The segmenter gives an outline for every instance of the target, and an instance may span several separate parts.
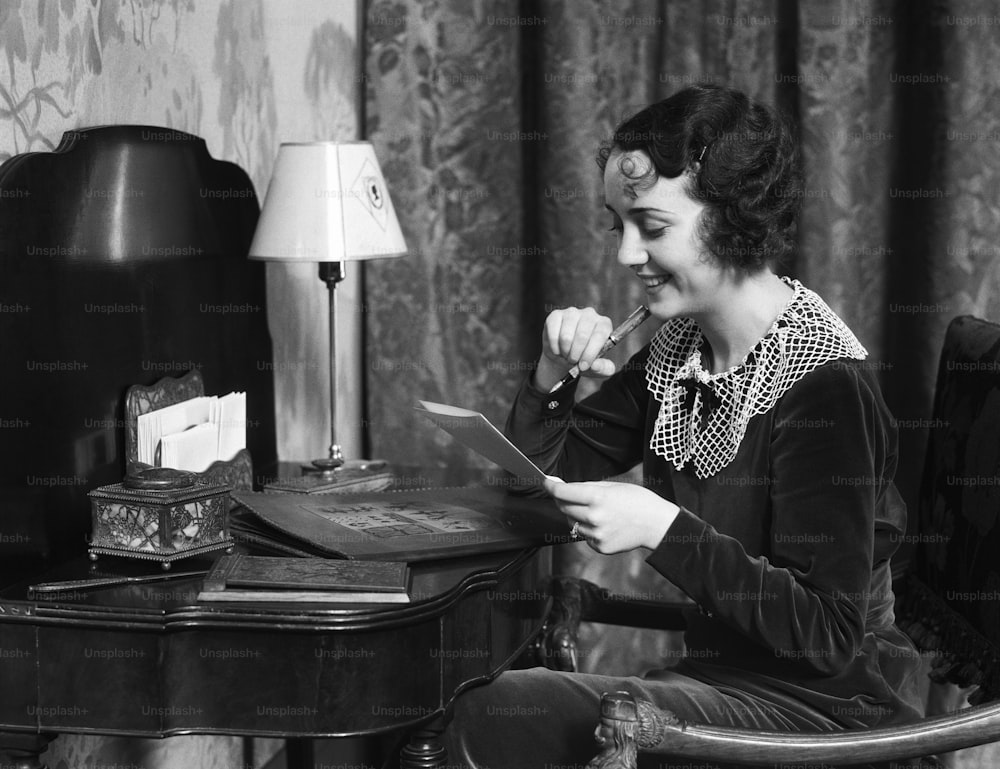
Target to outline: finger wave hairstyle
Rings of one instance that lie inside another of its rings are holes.
[[[623,154],[617,158],[618,168],[636,190],[650,189],[661,175],[670,179],[686,174],[688,195],[706,205],[700,221],[700,235],[708,252],[723,262],[748,272],[779,263],[794,249],[796,218],[802,195],[802,180],[798,160],[797,142],[789,121],[768,106],[756,102],[738,90],[715,85],[699,85],[683,89],[667,99],[651,105],[623,122],[598,151],[597,161],[602,173],[615,152],[645,151],[653,164],[637,163]]]

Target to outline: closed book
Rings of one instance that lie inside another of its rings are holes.
[[[279,557],[236,554],[221,556],[206,576],[197,600],[210,601],[279,601],[334,603],[408,603],[409,567],[405,562],[353,561],[306,557]]]

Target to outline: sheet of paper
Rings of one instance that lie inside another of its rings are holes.
[[[200,396],[151,412],[139,415],[137,425],[138,461],[150,464],[158,464],[156,453],[163,436],[182,432],[196,425],[209,421],[210,405],[213,398],[206,396]]]
[[[215,419],[219,427],[219,437],[217,457],[221,460],[231,460],[235,454],[246,446],[246,397],[245,392],[233,392],[218,399],[218,407]]]
[[[462,444],[499,465],[516,477],[519,484],[530,485],[541,485],[546,478],[545,474],[517,448],[491,423],[481,413],[454,406],[420,400],[421,407],[415,409],[450,434]]]
[[[194,472],[204,472],[217,458],[218,436],[218,426],[205,421],[182,432],[164,435],[161,441],[162,452],[161,454],[162,466]]]

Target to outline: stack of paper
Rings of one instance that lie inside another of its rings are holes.
[[[139,415],[137,429],[138,461],[150,465],[202,473],[216,460],[228,460],[246,446],[246,401],[244,392],[234,392],[220,398],[216,396],[201,396],[155,411]]]

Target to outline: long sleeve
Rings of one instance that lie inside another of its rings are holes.
[[[702,610],[761,647],[749,656],[769,657],[773,660],[793,660],[820,675],[837,675],[858,657],[866,631],[869,601],[884,602],[885,596],[872,594],[877,511],[895,498],[891,480],[894,469],[894,434],[883,402],[862,370],[850,363],[835,361],[813,370],[792,387],[769,414],[755,418],[770,422],[764,467],[770,500],[770,513],[759,553],[751,554],[740,539],[718,530],[703,519],[709,511],[683,509],[660,545],[646,560],[698,603]],[[726,512],[729,517],[740,517],[739,509]]]
[[[603,479],[626,471],[643,460],[644,436],[648,399],[643,373],[648,352],[647,346],[603,383],[597,392],[578,403],[574,403],[575,383],[553,394],[542,392],[527,379],[523,384],[507,420],[505,434],[544,472],[570,481]]]

